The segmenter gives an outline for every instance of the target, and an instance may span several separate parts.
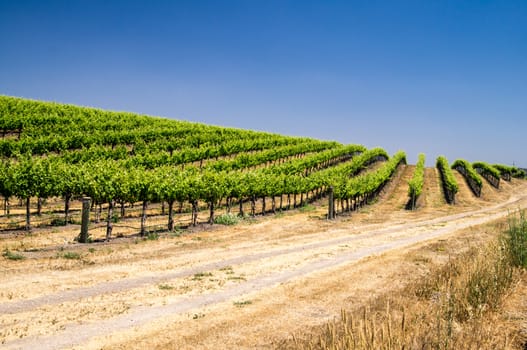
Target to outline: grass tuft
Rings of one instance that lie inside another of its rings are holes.
[[[222,214],[224,215],[220,215],[215,218],[214,223],[224,225],[233,225],[238,224],[240,219],[237,215],[231,214]]]
[[[159,234],[155,232],[149,232],[146,238],[148,240],[158,240],[159,238]]]
[[[314,205],[310,204],[305,204],[300,207],[299,206],[299,211],[302,212],[308,212],[315,211],[316,209],[316,207]]]
[[[158,285],[158,287],[160,290],[170,290],[174,289],[174,286],[167,284],[162,284]]]
[[[194,275],[192,279],[195,280],[201,280],[205,277],[209,277],[213,276],[213,274],[209,272],[202,272],[194,274]]]
[[[79,253],[75,252],[65,252],[62,254],[58,254],[58,257],[65,258],[63,259],[77,260],[81,259],[81,255]]]
[[[505,239],[513,267],[527,268],[527,220],[525,215],[525,211],[521,210],[516,214],[509,215],[507,235]]]
[[[251,300],[245,300],[243,301],[237,301],[233,303],[234,306],[239,307],[240,307],[240,308],[245,306],[250,305],[253,303]]]
[[[21,254],[13,252],[6,248],[1,255],[5,258],[9,260],[24,260],[25,258],[26,257]]]

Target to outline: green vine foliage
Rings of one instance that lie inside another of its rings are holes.
[[[335,199],[346,200],[373,196],[388,182],[398,165],[407,160],[403,151],[390,156],[381,148],[366,149],[363,145],[343,145],[336,142],[213,126],[190,122],[153,117],[125,112],[116,112],[57,103],[36,101],[0,95],[0,193],[6,200],[13,196],[23,199],[61,197],[65,199],[65,213],[71,199],[90,196],[96,204],[166,202],[172,207],[174,203],[207,204],[212,208],[224,199],[243,201],[287,195],[299,195],[316,192],[321,194],[333,185]],[[420,155],[414,176],[409,184],[408,196],[420,196],[423,187],[424,155]],[[446,189],[455,194],[459,188],[445,158],[440,156],[437,161]],[[507,169],[496,166],[490,173],[522,175],[518,169]],[[369,165],[379,161],[385,161],[374,171],[369,171]],[[479,168],[490,169],[490,166],[479,164]],[[470,175],[471,167],[462,164]]]
[[[454,175],[449,165],[447,158],[444,156],[439,156],[436,160],[436,166],[439,172],[440,172],[443,189],[444,189],[445,197],[448,203],[455,203],[455,196],[458,191],[459,187]]]
[[[408,195],[412,204],[411,206],[414,210],[416,203],[417,198],[421,195],[423,188],[424,181],[425,161],[425,154],[419,154],[414,173],[412,178],[408,184]]]
[[[481,196],[483,182],[480,176],[468,161],[461,159],[457,159],[452,165],[452,169],[458,170],[465,178],[470,188],[477,197]]]
[[[469,162],[463,159],[458,159],[451,165],[452,169],[464,169],[464,171],[463,175],[475,182],[477,185],[481,187],[483,183],[481,178],[478,173],[477,173]]]

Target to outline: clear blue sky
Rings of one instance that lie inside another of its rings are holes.
[[[77,104],[237,127],[382,147],[391,153],[403,148],[414,163],[418,152],[426,152],[428,165],[441,153],[451,161],[458,158],[527,166],[527,0],[477,1],[445,0],[385,1],[232,0],[217,1],[121,1],[75,0],[53,1],[0,0],[0,94]]]

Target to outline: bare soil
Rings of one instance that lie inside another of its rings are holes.
[[[449,255],[458,253],[500,232],[498,227],[510,211],[527,207],[527,182],[514,180],[497,190],[485,182],[482,198],[475,198],[461,178],[457,205],[449,206],[443,200],[436,169],[426,169],[424,193],[416,211],[405,211],[407,183],[413,172],[413,166],[400,167],[394,178],[376,202],[348,215],[339,215],[336,221],[325,221],[327,207],[325,202],[282,214],[261,217],[230,227],[215,225],[149,240],[135,238],[117,239],[109,243],[83,245],[72,243],[79,226],[72,225],[64,229],[43,229],[30,236],[10,234],[0,235],[0,250],[9,249],[26,257],[23,261],[0,258],[0,343],[6,349],[85,349],[176,348],[194,349],[271,348],[282,347],[292,335],[305,332],[339,315],[341,308],[357,306],[378,295],[403,286],[419,278],[433,265],[446,261]]]

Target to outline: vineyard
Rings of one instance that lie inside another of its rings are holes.
[[[381,291],[388,293],[426,273],[434,263],[442,263],[486,241],[493,234],[478,232],[480,226],[502,220],[513,210],[527,208],[527,184],[524,172],[516,167],[457,159],[451,164],[446,157],[419,154],[416,165],[408,164],[405,151],[389,154],[381,148],[215,126],[128,113],[0,96],[0,195],[3,203],[0,213],[0,243],[3,279],[0,294],[0,345],[8,349],[110,348],[293,348],[291,338],[338,316],[344,305],[361,306]],[[435,167],[426,167],[426,160],[435,160]],[[87,221],[87,235],[79,234]]]
[[[406,163],[406,153],[398,152],[391,158],[382,148],[368,149],[360,145],[343,145],[336,142],[219,127],[121,112],[111,112],[98,109],[0,96],[0,157],[0,193],[4,199],[0,229],[9,230],[24,229],[30,232],[34,226],[66,225],[80,222],[81,198],[89,197],[92,210],[93,231],[101,232],[101,221],[106,222],[104,238],[108,240],[115,234],[120,236],[119,227],[130,227],[122,219],[140,218],[139,234],[143,236],[154,232],[215,222],[218,209],[228,215],[264,215],[294,208],[331,196],[328,218],[334,218],[336,214],[355,210],[376,197],[399,166]],[[498,189],[500,177],[508,179],[525,175],[515,168],[478,162],[473,165],[458,159],[452,166],[464,175],[476,196],[480,196],[482,183],[478,172]],[[417,199],[422,192],[425,155],[420,155],[414,176],[409,183],[409,207],[415,209]],[[445,157],[438,157],[438,163],[447,202],[454,203],[457,186]],[[146,221],[149,216],[157,217],[152,225]],[[377,162],[387,162],[381,167],[371,168]]]
[[[385,151],[379,148],[368,150],[360,145],[344,145],[334,142],[226,128],[138,115],[7,97],[0,97],[0,107],[2,138],[0,142],[1,167],[0,172],[0,192],[4,199],[4,215],[3,228],[33,230],[32,217],[36,215],[39,226],[78,223],[81,197],[90,197],[94,222],[106,221],[105,240],[111,239],[118,220],[130,217],[129,210],[141,206],[139,235],[145,236],[152,230],[162,230],[161,224],[147,225],[147,217],[155,214],[150,208],[157,208],[158,215],[166,215],[165,230],[172,231],[177,226],[198,225],[201,219],[199,213],[207,211],[206,222],[213,225],[219,208],[229,214],[236,208],[238,216],[272,213],[301,206],[326,196],[330,187],[334,189],[334,198],[341,212],[355,209],[373,198],[387,182],[400,163],[406,163],[405,153],[399,151],[391,160]],[[369,166],[380,161],[387,161],[385,166],[369,172]],[[25,220],[17,220],[19,211],[13,209],[25,206]],[[12,207],[13,197],[19,200],[18,206]]]

